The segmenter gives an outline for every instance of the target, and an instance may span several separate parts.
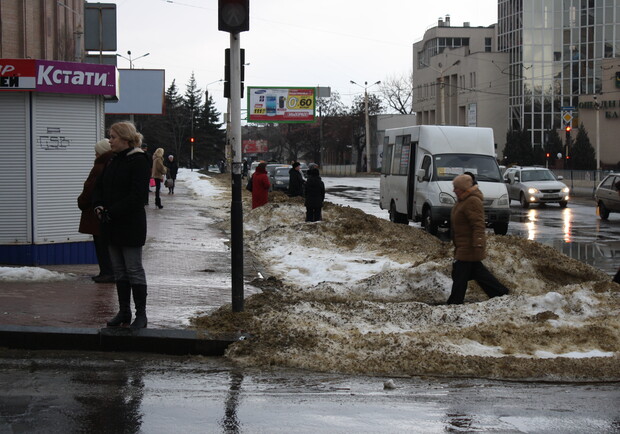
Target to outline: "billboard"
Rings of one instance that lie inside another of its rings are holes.
[[[268,152],[268,144],[267,140],[242,140],[243,154],[256,153],[264,153]]]
[[[272,87],[248,87],[248,117],[247,122],[291,123],[313,122],[315,118],[315,94],[316,88],[312,87],[296,87],[292,88]]]
[[[106,114],[152,114],[159,115],[164,113],[165,97],[165,70],[155,69],[151,70],[143,69],[119,69],[120,85],[119,100],[116,102],[105,102],[105,110]]]

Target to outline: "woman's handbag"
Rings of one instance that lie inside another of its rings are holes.
[[[252,190],[253,183],[252,176],[250,176],[248,182],[246,186],[246,189],[251,192]]]
[[[174,186],[174,180],[171,178],[167,178],[165,181],[165,187],[169,188],[173,188]]]
[[[156,185],[155,179],[154,178],[150,178],[149,187],[155,187]]]

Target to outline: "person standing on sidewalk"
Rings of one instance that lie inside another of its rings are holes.
[[[252,188],[252,209],[265,205],[268,201],[268,197],[269,189],[271,186],[268,175],[266,169],[266,163],[262,162],[257,166],[255,173],[251,176]]]
[[[97,283],[114,283],[114,277],[108,249],[108,244],[105,238],[101,235],[100,224],[94,211],[92,203],[93,193],[98,176],[103,172],[108,163],[114,155],[111,149],[108,139],[103,139],[95,144],[95,159],[94,164],[84,184],[82,192],[77,199],[78,208],[82,211],[78,232],[92,235],[100,271],[98,275],[91,278]]]
[[[146,305],[147,291],[147,283],[142,261],[142,249],[146,242],[147,223],[144,203],[148,192],[148,186],[151,173],[148,158],[140,148],[142,136],[135,128],[133,123],[124,121],[113,124],[109,130],[109,140],[114,156],[97,180],[94,192],[93,203],[97,215],[101,223],[102,235],[106,237],[115,278],[119,304],[119,313],[106,324],[111,327],[125,326],[131,322],[131,298],[132,292],[136,311],[135,321],[130,326],[135,329],[147,327]]]
[[[316,222],[322,220],[322,208],[324,203],[325,193],[325,186],[319,174],[319,171],[317,167],[308,168],[308,180],[306,181],[305,188],[306,196],[305,194],[306,217],[306,222]]]
[[[498,281],[484,265],[482,261],[486,256],[486,241],[483,196],[471,175],[464,174],[453,178],[453,190],[457,197],[457,202],[451,212],[451,229],[452,237],[455,248],[455,258],[452,271],[453,286],[447,304],[459,304],[463,303],[469,280],[475,280],[490,298],[508,294],[508,289]]]
[[[162,181],[167,172],[167,168],[165,166],[163,161],[164,149],[159,147],[153,154],[152,177],[155,181],[156,185],[156,191],[155,204],[158,209],[162,209],[161,199],[160,194]]]
[[[619,268],[613,279],[613,282],[620,284],[620,268]],[[619,195],[620,195],[620,181],[619,181],[615,183],[615,187]]]
[[[171,186],[168,186],[169,194],[174,194],[174,189],[176,181],[178,170],[178,164],[174,158],[173,154],[169,155],[165,164],[167,170],[167,174],[166,176],[167,180],[171,180]],[[168,182],[165,184],[169,184]]]
[[[301,169],[301,164],[296,161],[292,163],[292,167],[289,171],[289,181],[288,194],[290,197],[303,196],[304,192],[304,187],[305,181],[302,174]]]

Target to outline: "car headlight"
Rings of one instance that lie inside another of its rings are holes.
[[[570,191],[571,190],[567,187],[564,187],[562,190],[562,192],[568,194]]]
[[[529,187],[527,191],[528,191],[529,194],[535,194],[539,193],[539,190],[535,188],[531,187]]]
[[[502,195],[498,200],[498,202],[497,202],[499,206],[505,206],[509,205],[508,195],[504,194],[506,195]]]
[[[447,193],[443,192],[439,194],[439,201],[441,204],[452,205],[455,203],[455,200],[453,196]]]

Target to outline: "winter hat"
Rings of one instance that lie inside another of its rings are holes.
[[[103,139],[101,140],[95,144],[95,152],[100,155],[102,155],[109,151],[111,151],[111,147],[108,139]]]
[[[168,156],[169,161],[170,160],[174,158],[175,157],[171,154],[169,155]]]
[[[300,166],[300,163],[296,161],[296,163],[295,161],[292,165],[293,168],[299,167],[297,166]]]
[[[453,184],[454,188],[457,188],[461,190],[465,191],[472,187],[473,183],[471,176],[463,174],[458,176],[453,179]]]

